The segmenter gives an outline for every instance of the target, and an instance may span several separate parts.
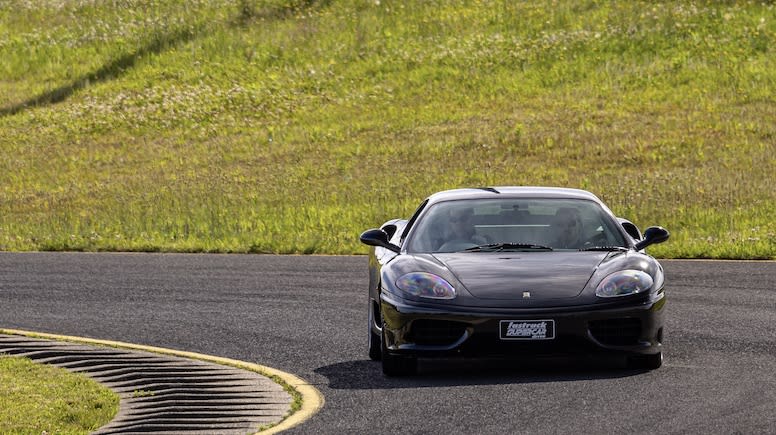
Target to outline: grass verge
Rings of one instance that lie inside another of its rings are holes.
[[[52,433],[87,434],[108,423],[118,411],[119,397],[114,392],[83,375],[71,373],[66,370],[43,364],[37,364],[25,358],[7,357],[0,357],[0,433],[31,434]]]

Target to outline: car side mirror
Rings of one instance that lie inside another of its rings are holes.
[[[363,232],[360,236],[360,241],[365,244],[371,246],[383,247],[396,253],[400,253],[400,248],[395,245],[390,243],[388,234],[384,230],[377,228],[379,229],[371,229]]]
[[[644,233],[644,238],[635,245],[635,250],[641,250],[651,245],[661,243],[665,241],[670,237],[670,233],[665,229],[658,226],[654,226],[646,229]]]

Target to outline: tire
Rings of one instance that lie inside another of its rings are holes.
[[[369,358],[374,361],[380,361],[382,358],[382,354],[381,337],[373,331],[372,327],[374,323],[373,316],[373,308],[370,301],[368,308],[368,350]]]
[[[628,358],[628,367],[633,369],[654,370],[660,368],[662,365],[663,360],[662,351],[655,354],[643,355],[632,356]]]
[[[385,345],[385,333],[386,329],[383,323],[383,331],[381,335],[382,370],[384,374],[389,377],[409,376],[417,373],[417,358],[413,356],[393,355],[389,353]]]

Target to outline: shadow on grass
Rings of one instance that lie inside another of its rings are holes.
[[[166,34],[158,34],[147,44],[134,52],[120,57],[110,62],[93,72],[83,75],[72,82],[15,105],[0,109],[0,117],[11,116],[30,108],[58,103],[64,101],[78,91],[91,85],[119,78],[135,65],[139,59],[145,56],[159,53],[192,40],[199,33],[198,29],[182,29]]]
[[[87,74],[69,83],[25,101],[8,107],[0,108],[0,117],[11,116],[30,108],[54,104],[64,101],[76,92],[93,84],[117,79],[123,75],[131,68],[144,56],[151,54],[157,54],[171,48],[190,41],[203,32],[203,26],[191,29],[179,29],[166,34],[158,34],[147,44],[136,51],[117,58],[95,71]],[[232,22],[230,26],[245,26],[259,18],[275,20],[282,20],[290,18],[295,14],[316,7],[327,7],[332,0],[293,0],[281,6],[269,7],[260,7],[251,0],[240,0],[239,13],[236,22]]]

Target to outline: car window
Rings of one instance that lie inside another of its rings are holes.
[[[581,199],[481,199],[447,201],[434,204],[418,219],[409,235],[408,252],[455,252],[486,244],[529,244],[550,247],[555,250],[576,250],[594,246],[626,246],[623,237],[612,218],[595,202]]]
[[[404,229],[401,235],[402,242],[406,237],[411,228],[413,227],[419,216],[427,204],[429,199],[426,199],[420,204],[409,220]]]

